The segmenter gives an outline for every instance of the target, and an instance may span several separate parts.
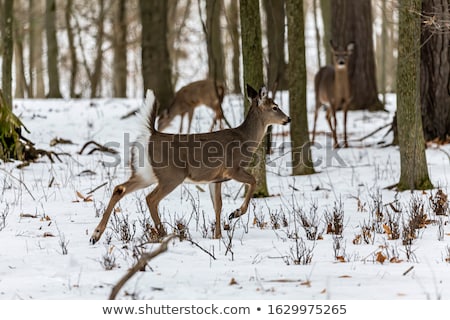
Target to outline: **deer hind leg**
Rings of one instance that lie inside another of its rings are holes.
[[[191,126],[193,118],[194,113],[194,109],[190,109],[192,110],[189,110],[188,115],[188,128],[187,133],[189,134],[191,130]]]
[[[221,232],[221,219],[222,203],[221,188],[221,184],[220,182],[218,183],[211,183],[209,184],[210,194],[212,200],[215,213],[216,220],[215,223],[215,233],[214,237],[215,239],[219,239],[222,237]]]
[[[243,203],[239,209],[237,209],[229,215],[229,219],[237,218],[238,217],[246,213],[247,211],[250,200],[253,195],[254,191],[256,187],[256,181],[254,177],[249,173],[243,169],[238,169],[237,173],[231,176],[231,178],[237,181],[242,183],[246,183],[249,186]]]
[[[95,229],[90,239],[90,243],[94,244],[98,241],[105,230],[111,214],[114,208],[118,201],[128,194],[139,189],[145,188],[149,184],[142,183],[136,176],[132,176],[128,181],[115,187],[113,193],[106,209],[99,224]]]
[[[168,181],[160,182],[150,194],[146,198],[147,205],[159,236],[162,237],[166,235],[166,232],[158,214],[158,206],[161,200],[175,189],[183,180],[179,181],[176,179],[168,179]]]

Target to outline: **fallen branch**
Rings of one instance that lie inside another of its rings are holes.
[[[109,296],[109,300],[114,300],[121,289],[131,277],[144,268],[147,263],[152,259],[164,252],[168,250],[168,244],[170,241],[179,236],[172,234],[163,239],[160,245],[157,249],[151,252],[147,253],[143,253],[139,260],[137,262],[119,281],[113,288]]]
[[[107,182],[104,182],[104,183],[98,186],[87,193],[87,194],[91,194],[93,193],[99,189],[107,185]]]
[[[84,151],[89,145],[93,144],[97,147],[89,151],[87,154],[90,155],[94,152],[97,151],[109,153],[113,154],[117,154],[119,152],[109,147],[106,147],[92,140],[87,142],[86,142],[78,153],[78,154],[82,155]]]

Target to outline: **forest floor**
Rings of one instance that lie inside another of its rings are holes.
[[[213,210],[207,185],[186,184],[179,187],[161,202],[159,211],[168,231],[184,225],[186,235],[191,241],[171,240],[167,251],[149,262],[145,272],[138,272],[118,295],[122,299],[450,299],[450,235],[449,212],[438,211],[449,202],[443,198],[450,192],[450,146],[429,144],[426,153],[431,179],[436,189],[423,192],[399,192],[387,188],[399,180],[400,164],[398,147],[388,146],[392,138],[386,128],[365,139],[360,139],[392,121],[396,96],[389,96],[387,111],[373,113],[362,111],[348,113],[350,148],[333,150],[323,110],[319,115],[318,140],[312,151],[317,174],[306,176],[290,176],[289,127],[274,126],[274,149],[267,163],[269,198],[252,200],[247,214],[234,221],[221,240],[212,239]],[[16,100],[14,109],[31,133],[27,136],[39,147],[59,153],[68,153],[53,163],[46,158],[21,169],[16,169],[17,163],[2,164],[0,168],[0,299],[107,299],[112,288],[134,263],[140,252],[154,250],[159,245],[147,241],[150,218],[145,202],[146,189],[121,199],[101,240],[95,245],[89,245],[89,239],[98,222],[115,186],[129,178],[128,149],[136,134],[136,117],[120,118],[134,109],[142,107],[141,99],[81,100]],[[231,181],[223,184],[223,221],[242,203],[243,189],[239,183]],[[232,124],[242,121],[243,100],[227,96],[224,104],[225,114]],[[98,152],[78,154],[82,146],[90,139],[120,151],[118,155]],[[211,117],[209,109],[202,107],[196,111],[193,127],[196,132],[210,127]],[[288,112],[287,94],[276,101]],[[55,138],[70,140],[74,144],[49,144]],[[312,122],[313,112],[309,107],[308,119]],[[175,120],[172,129],[179,127]]]

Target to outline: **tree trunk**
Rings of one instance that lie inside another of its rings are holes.
[[[332,61],[332,57],[330,45],[331,35],[331,1],[333,0],[320,0],[320,4],[322,16],[324,33],[323,38],[323,44],[325,51],[326,65],[329,65],[333,63]]]
[[[13,0],[4,0],[3,4],[2,31],[2,46],[1,44],[2,52],[2,88],[6,107],[12,109],[12,70],[13,48]]]
[[[104,0],[99,0],[99,14],[97,23],[98,27],[96,38],[96,58],[94,64],[94,69],[92,74],[91,83],[91,98],[99,97],[100,93],[100,87],[102,75],[103,55],[103,49],[104,27],[105,9],[104,4]]]
[[[295,0],[286,0],[286,8],[288,24],[288,40],[289,62],[289,96],[290,114],[292,121],[290,135],[291,133],[292,149],[291,154],[292,162],[292,175],[302,175],[314,173],[314,169],[311,156],[307,116],[306,99],[306,89],[307,83],[305,53],[304,18],[302,2]]]
[[[378,98],[378,94],[376,80],[375,61],[372,37],[372,25],[371,0],[334,0],[332,3],[332,40],[338,45],[346,47],[349,42],[355,42],[355,50],[349,62],[349,79],[352,98],[349,109],[353,110],[357,109],[382,110],[383,106]]]
[[[142,27],[142,70],[144,86],[144,90],[151,89],[155,92],[156,97],[160,104],[160,112],[167,108],[173,98],[174,93],[171,78],[171,64],[167,44],[167,1],[153,0],[140,0],[141,19]]]
[[[126,0],[117,0],[116,3],[114,19],[114,36],[113,40],[114,52],[113,77],[113,96],[122,98],[126,97],[127,81],[127,33],[126,10]]]
[[[30,83],[29,83],[31,95],[30,97],[41,98],[45,98],[44,70],[42,58],[42,54],[43,38],[42,38],[44,27],[43,19],[44,13],[43,4],[43,0],[30,0],[30,12],[29,23],[30,27],[29,32],[29,57]]]
[[[228,31],[230,35],[232,43],[232,75],[233,89],[233,93],[239,94],[241,93],[240,76],[240,55],[239,32],[239,7],[238,0],[232,0],[229,2],[228,13],[228,20],[227,18],[228,26]]]
[[[58,58],[58,47],[56,35],[56,5],[55,0],[46,0],[45,26],[46,30],[47,48],[47,63],[49,86],[49,91],[46,97],[53,98],[60,98],[62,97],[59,86]]]
[[[261,36],[261,26],[259,6],[259,0],[245,0],[240,2],[240,12],[241,34],[242,48],[243,64],[244,68],[243,73],[243,83],[245,87],[248,84],[255,88],[259,88],[263,83],[263,66]],[[267,186],[266,175],[266,166],[265,153],[266,147],[263,138],[263,141],[255,153],[254,161],[250,172],[255,176],[257,182],[254,197],[265,197],[269,195]],[[247,114],[249,107],[246,102],[245,111]]]
[[[444,142],[450,139],[450,96],[449,87],[450,63],[449,54],[450,32],[443,32],[443,30],[437,30],[435,25],[429,25],[422,23],[421,44],[421,59],[420,63],[421,69],[421,100],[423,125],[425,140],[429,141],[436,139]],[[449,5],[448,0],[423,0],[422,5],[422,13],[424,17],[432,17],[438,21],[450,21]]]
[[[73,3],[73,0],[67,0],[67,3],[65,13],[65,20],[67,31],[68,40],[70,56],[71,63],[69,91],[70,97],[75,98],[77,95],[75,91],[76,84],[76,80],[78,68],[78,62],[74,40],[74,36],[73,31],[71,24],[71,19]]]
[[[267,82],[268,88],[272,90],[276,88],[282,90],[288,89],[288,79],[286,73],[287,66],[285,60],[285,7],[285,0],[264,0],[263,2],[266,14],[266,28],[268,47],[268,63],[267,74],[268,80]]]
[[[206,3],[206,11],[207,15],[206,24],[206,38],[208,57],[209,78],[225,83],[225,71],[222,40],[221,37],[221,25],[220,21],[221,13],[222,0],[208,0]]]
[[[420,37],[417,36],[420,32],[421,19],[418,13],[421,9],[421,0],[400,0],[399,7],[400,12],[399,17],[399,43],[397,79],[397,113],[398,135],[400,152],[401,170],[400,179],[398,185],[398,190],[420,189],[420,190],[432,188],[432,185],[429,179],[425,150],[425,144],[423,135],[420,102]]]
[[[23,33],[24,35],[23,25],[19,25],[18,23],[14,23],[14,53],[15,75],[15,91],[14,98],[24,98],[27,90],[26,78],[25,77],[23,46]],[[15,2],[15,8],[16,12],[20,11],[19,2]],[[21,21],[16,18],[15,16],[13,21]]]

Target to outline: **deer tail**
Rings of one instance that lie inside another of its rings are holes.
[[[145,113],[143,119],[145,122],[146,127],[149,131],[151,135],[152,134],[156,132],[156,119],[159,106],[159,104],[152,90],[148,89],[146,93],[145,102],[145,109],[146,107]]]

